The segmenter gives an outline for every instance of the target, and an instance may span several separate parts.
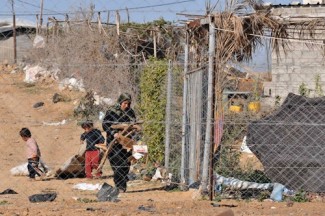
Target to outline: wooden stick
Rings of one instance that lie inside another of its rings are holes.
[[[117,143],[116,142],[118,138],[114,138],[110,143],[107,150],[106,150],[100,163],[96,171],[97,173],[100,172],[103,166],[106,161],[108,155],[112,149],[113,145]],[[132,124],[129,125],[129,126],[124,129],[121,133],[122,135],[134,125]],[[131,132],[126,135],[127,136],[134,132],[132,130]]]

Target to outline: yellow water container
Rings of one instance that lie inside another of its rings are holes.
[[[236,105],[231,105],[229,108],[230,111],[235,112],[237,113],[242,112],[242,106]]]
[[[252,101],[254,102],[250,102],[248,105],[248,110],[253,112],[257,112],[256,113],[260,111],[261,109],[261,103],[258,101]]]

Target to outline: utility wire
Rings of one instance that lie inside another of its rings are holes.
[[[179,4],[196,1],[194,0],[182,0],[184,1],[179,1],[167,3],[151,5],[135,7],[127,8],[112,9],[108,10],[95,10],[94,13],[98,13],[98,12],[102,13],[107,12],[120,11],[144,9],[149,8],[166,6]],[[75,14],[80,13],[78,12],[73,12],[69,11],[65,12],[57,12],[52,10],[46,9],[47,11],[51,11],[55,13],[44,13],[43,15],[51,16],[56,15]],[[39,14],[37,13],[20,13],[18,14],[16,13],[17,16],[33,16]],[[39,8],[39,7],[35,5],[21,0],[17,0],[17,1]],[[12,15],[7,13],[5,14],[0,14],[0,16],[7,16]]]
[[[40,7],[41,6],[37,5],[21,0],[15,0],[21,3],[29,5],[34,7],[40,9]],[[66,14],[62,13],[49,9],[47,9],[43,7],[43,11],[44,10],[55,13],[64,15]]]

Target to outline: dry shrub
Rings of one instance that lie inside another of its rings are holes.
[[[180,42],[181,30],[174,28],[168,23],[161,19],[151,23],[141,24],[133,23],[121,24],[120,33],[118,36],[116,26],[102,25],[99,32],[97,23],[71,21],[68,29],[65,24],[51,27],[47,33],[47,44],[45,48],[34,50],[30,55],[30,60],[47,67],[57,66],[61,69],[60,78],[74,77],[83,80],[86,89],[94,91],[104,96],[114,98],[122,92],[129,92],[133,96],[137,96],[139,91],[139,78],[144,65],[149,57],[154,55],[153,37],[156,37],[157,43],[157,58],[163,58],[176,59],[178,54],[183,49]]]
[[[133,78],[130,65],[132,58],[122,50],[119,44],[119,38],[114,32],[112,28],[109,32],[109,35],[99,34],[98,29],[91,29],[87,23],[82,23],[71,27],[70,31],[59,31],[58,35],[54,36],[50,35],[46,47],[42,49],[33,50],[33,54],[29,56],[31,60],[47,67],[58,66],[62,72],[58,75],[60,79],[73,77],[78,79],[82,79],[86,89],[93,90],[106,97],[114,97],[123,92],[136,92],[133,88]]]

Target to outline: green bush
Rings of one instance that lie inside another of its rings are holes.
[[[144,120],[143,129],[143,136],[144,142],[148,145],[149,149],[149,162],[153,162],[157,161],[162,162],[164,158],[165,115],[166,103],[166,80],[168,65],[166,60],[159,60],[152,58],[148,61],[148,65],[144,69],[140,77],[140,98],[139,109],[141,118]]]

